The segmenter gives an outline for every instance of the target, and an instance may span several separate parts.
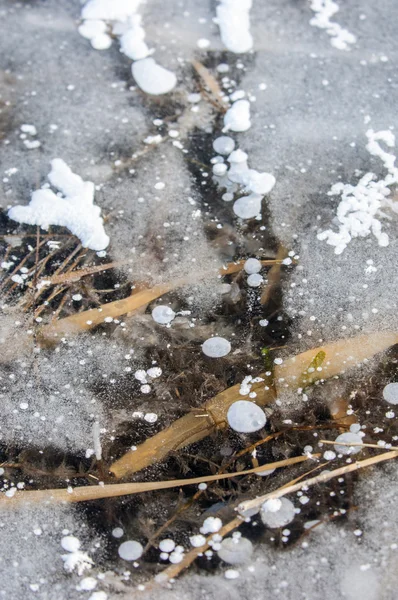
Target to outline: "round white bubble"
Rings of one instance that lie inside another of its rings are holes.
[[[254,258],[251,258],[247,259],[244,265],[244,269],[247,274],[249,275],[258,273],[261,271],[262,265],[260,261],[258,259]]]
[[[70,535],[66,536],[61,539],[61,545],[63,549],[69,552],[77,552],[79,549],[81,544],[79,539],[74,536]]]
[[[391,404],[396,405],[398,404],[398,382],[393,382],[395,383],[390,383],[385,386],[383,390],[383,397],[387,402]]]
[[[205,355],[212,358],[217,358],[226,356],[231,350],[231,346],[230,342],[226,339],[221,337],[216,336],[206,340],[202,345],[202,350]]]
[[[165,305],[157,305],[152,311],[152,317],[154,321],[160,324],[167,324],[174,320],[176,315],[174,311],[169,306]]]
[[[251,195],[241,197],[234,202],[233,209],[234,213],[240,218],[244,219],[248,219],[257,217],[261,211],[262,195],[252,193]]]
[[[118,551],[119,556],[123,559],[127,561],[132,561],[136,560],[140,558],[143,552],[143,547],[139,542],[130,540],[125,542],[124,542],[119,546]]]
[[[260,511],[261,518],[264,524],[271,528],[276,528],[283,527],[290,523],[295,518],[295,508],[292,502],[283,497],[279,499],[270,499],[263,504]]]
[[[159,542],[159,549],[163,552],[168,553],[172,552],[175,548],[175,542],[171,539],[164,539]]]
[[[215,163],[213,167],[213,174],[216,176],[224,176],[227,171],[227,165],[224,163]]]
[[[359,434],[351,432],[346,432],[339,435],[335,440],[334,448],[339,454],[347,455],[359,453],[363,449],[359,446],[347,446],[339,445],[341,442],[345,444],[348,443],[353,443],[358,444],[362,443],[362,438]]]
[[[263,410],[253,402],[243,400],[234,402],[230,407],[227,414],[227,419],[230,427],[234,430],[240,433],[250,433],[255,432],[263,428],[266,422],[266,417]]]
[[[220,136],[214,140],[213,144],[213,148],[218,154],[225,155],[229,154],[234,150],[235,144],[234,140],[228,136]]]
[[[247,282],[250,287],[259,287],[263,282],[264,281],[262,276],[258,273],[252,273],[254,274],[250,274],[247,279]]]
[[[218,556],[227,563],[233,565],[244,563],[249,561],[253,552],[253,545],[247,538],[241,537],[231,537],[225,539],[221,542],[221,546],[218,552]]]
[[[112,536],[116,538],[121,538],[124,534],[124,530],[122,529],[123,528],[117,527],[112,530]]]

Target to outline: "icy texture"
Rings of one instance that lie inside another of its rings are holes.
[[[250,18],[249,16],[252,0],[220,0],[216,9],[217,21],[220,28],[220,33],[223,43],[228,50],[238,54],[247,52],[253,47],[253,39],[250,30]]]
[[[100,208],[94,204],[94,183],[87,181],[83,181],[81,177],[73,173],[62,159],[54,159],[51,163],[52,168],[48,176],[50,183],[61,192],[63,196],[56,195],[51,189],[43,188],[33,192],[29,206],[15,206],[9,210],[9,217],[17,222],[38,225],[47,231],[51,224],[66,227],[81,240],[83,246],[98,251],[105,249],[109,243],[109,238],[105,232]]]
[[[266,420],[265,412],[258,406],[255,403],[243,400],[241,400],[233,403],[230,407],[227,414],[228,425],[234,430],[240,433],[252,433],[264,427]]]
[[[261,263],[258,259],[252,258],[250,258],[245,262],[244,267],[245,272],[250,275],[253,274],[258,273],[260,272],[262,267]]]
[[[20,600],[24,598],[37,598],[41,600],[60,600],[66,598],[73,600],[81,597],[81,593],[75,589],[80,580],[76,571],[69,573],[63,566],[62,556],[65,552],[61,545],[61,540],[66,538],[64,531],[69,531],[68,537],[75,537],[79,539],[81,547],[85,551],[91,548],[90,553],[85,555],[92,561],[96,562],[99,551],[92,553],[93,545],[90,532],[73,505],[63,507],[58,505],[45,506],[45,504],[35,506],[30,504],[19,508],[13,507],[12,511],[7,507],[0,511],[0,525],[1,529],[0,546],[0,571],[1,575],[0,596],[11,600]],[[77,552],[67,552],[71,557]]]

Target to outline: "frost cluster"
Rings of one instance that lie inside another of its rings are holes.
[[[347,30],[343,28],[337,23],[331,20],[334,14],[339,11],[339,5],[333,0],[310,0],[311,4],[310,5],[311,10],[315,12],[315,16],[310,20],[310,24],[321,29],[324,29],[331,37],[331,44],[336,48],[342,50],[349,50],[349,45],[356,43],[356,37]]]
[[[220,29],[221,38],[226,48],[230,51],[238,54],[247,52],[253,48],[253,39],[250,30],[250,11],[252,4],[252,0],[221,0],[216,8],[217,21]]]
[[[326,240],[328,244],[335,246],[335,254],[341,254],[354,237],[366,237],[372,233],[382,247],[388,246],[389,242],[388,235],[382,231],[382,225],[380,218],[386,217],[383,208],[389,208],[398,214],[398,203],[388,198],[391,193],[390,186],[397,184],[398,180],[398,170],[395,166],[396,156],[382,149],[379,142],[383,142],[391,149],[395,144],[395,137],[391,131],[387,130],[375,132],[370,128],[366,133],[368,139],[367,150],[371,155],[379,157],[387,171],[386,177],[378,179],[374,173],[369,172],[362,176],[357,185],[338,183],[334,184],[328,194],[330,196],[341,196],[341,200],[338,206],[336,218],[338,228],[337,232],[331,229],[326,230],[318,234],[318,240]]]
[[[245,191],[247,195],[242,196],[236,200],[233,205],[233,210],[236,215],[243,219],[257,218],[261,212],[261,205],[263,197],[271,191],[275,184],[275,179],[272,174],[255,170],[248,167],[248,155],[240,149],[234,150],[235,145],[233,139],[226,136],[222,136],[215,139],[213,143],[214,150],[220,154],[212,159],[213,165],[213,172],[214,178],[219,187],[227,189],[222,197],[224,201],[228,202],[233,200],[234,194],[240,191]],[[229,170],[222,155],[228,154],[227,160],[230,164]]]
[[[73,173],[62,159],[57,158],[51,161],[51,169],[48,178],[53,187],[59,190],[62,194],[56,194],[46,185],[32,193],[31,201],[28,206],[17,205],[10,209],[8,214],[10,218],[18,222],[33,225],[37,225],[46,230],[52,225],[66,227],[81,240],[83,246],[98,251],[105,249],[109,243],[109,238],[105,232],[100,208],[94,204],[94,184],[89,181],[85,181],[79,176]]]

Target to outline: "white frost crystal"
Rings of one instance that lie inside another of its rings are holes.
[[[398,170],[395,166],[396,155],[387,152],[381,147],[379,142],[384,142],[390,149],[395,143],[395,136],[388,130],[375,132],[370,129],[366,133],[368,140],[366,148],[370,154],[381,159],[387,171],[385,178],[377,180],[375,174],[369,172],[364,175],[355,186],[349,184],[339,183],[334,184],[327,195],[332,196],[341,195],[341,201],[337,208],[338,231],[329,229],[318,234],[318,240],[326,240],[328,244],[335,246],[335,254],[341,254],[353,238],[360,237],[366,237],[371,233],[375,236],[380,246],[384,247],[389,245],[388,235],[382,231],[382,224],[378,217],[385,217],[381,210],[386,207],[398,214],[398,202],[388,198],[391,192],[390,187],[398,182]]]
[[[246,131],[251,127],[250,114],[250,105],[249,101],[245,100],[238,100],[232,104],[225,114],[224,119],[224,130],[227,131],[242,132]]]
[[[334,448],[338,453],[346,455],[359,453],[363,448],[360,446],[354,446],[338,445],[342,443],[346,444],[349,443],[362,444],[362,438],[359,434],[350,432],[346,432],[339,435],[335,440]]]
[[[243,400],[234,402],[230,407],[227,414],[227,419],[230,427],[234,430],[240,433],[251,433],[263,428],[266,422],[266,417],[264,411],[257,405],[253,402]]]
[[[221,337],[216,336],[206,340],[202,346],[202,350],[205,355],[212,358],[217,358],[226,356],[231,350],[231,345],[229,341]]]
[[[249,219],[257,217],[261,212],[261,206],[263,195],[253,193],[249,195],[241,197],[234,202],[233,209],[234,213],[240,218],[245,219]]]
[[[132,63],[132,74],[138,86],[145,92],[151,95],[161,95],[170,92],[175,86],[177,82],[175,74],[171,71],[157,64],[153,58],[149,57],[139,61]]]
[[[347,30],[341,27],[338,23],[331,21],[331,17],[340,10],[337,3],[332,0],[311,0],[310,9],[315,12],[315,16],[310,20],[310,24],[321,29],[324,29],[331,37],[331,44],[336,48],[342,50],[349,50],[349,45],[356,43],[356,37]]]
[[[396,405],[398,404],[398,384],[397,382],[393,382],[386,385],[383,390],[383,397],[387,402],[391,404]]]
[[[118,551],[119,556],[123,559],[127,561],[133,561],[139,559],[143,553],[143,549],[142,545],[138,542],[133,540],[128,541],[124,542],[119,546]]]
[[[295,508],[292,502],[284,497],[277,499],[272,499],[268,500],[261,506],[260,515],[264,524],[271,528],[283,527],[290,523],[295,518]]]
[[[249,12],[252,5],[252,0],[220,0],[220,4],[216,8],[217,19],[223,43],[228,50],[235,53],[244,53],[249,51],[253,46],[253,39],[250,30],[250,25]]]
[[[221,543],[221,547],[218,551],[218,556],[224,561],[232,565],[244,563],[250,560],[253,550],[253,546],[249,539],[239,536],[234,537],[226,538]]]
[[[94,204],[94,184],[89,181],[83,181],[81,177],[73,173],[62,159],[57,158],[51,161],[51,169],[48,178],[53,186],[62,192],[62,196],[57,195],[51,190],[47,188],[39,189],[32,193],[31,200],[28,206],[17,205],[9,210],[8,216],[15,221],[32,225],[38,225],[46,230],[52,225],[62,226],[67,228],[81,240],[83,246],[96,251],[104,250],[109,245],[109,238],[105,232],[100,208]]]

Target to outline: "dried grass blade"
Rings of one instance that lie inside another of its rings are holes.
[[[130,451],[112,465],[110,471],[119,479],[162,460],[171,452],[180,449],[200,440],[209,435],[216,430],[227,426],[227,412],[232,403],[241,398],[239,394],[240,383],[225,390],[206,402],[203,406],[203,417],[191,412],[174,422],[167,428],[147,440],[134,451]],[[258,394],[255,400],[256,404],[263,406],[275,400],[275,393],[273,389],[265,390],[263,382],[252,385],[252,390]]]
[[[398,457],[398,451],[395,450],[372,457],[333,470],[318,474],[318,475],[287,487],[283,487],[252,500],[243,502],[238,506],[238,510],[242,513],[248,510],[258,508],[267,500],[275,498],[279,498],[283,496],[300,490],[304,487],[310,487],[320,483],[324,483],[336,477],[342,476],[348,473],[382,462],[394,459]]]
[[[24,491],[19,491],[10,498],[6,497],[4,494],[0,496],[0,503],[13,505],[22,503],[33,502],[49,502],[62,503],[67,502],[72,503],[116,497],[135,494],[164,489],[193,485],[237,477],[237,476],[248,475],[268,469],[280,468],[303,462],[310,459],[306,456],[299,456],[267,464],[251,469],[243,471],[205,476],[197,478],[173,480],[169,481],[136,482],[132,483],[116,484],[111,484],[100,486],[84,486],[73,488],[73,492],[66,489],[59,489]]]

